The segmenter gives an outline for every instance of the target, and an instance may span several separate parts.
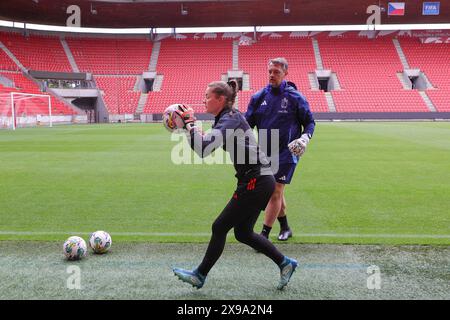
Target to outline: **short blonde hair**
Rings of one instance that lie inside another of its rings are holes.
[[[279,58],[270,59],[269,61],[269,65],[272,64],[276,64],[281,66],[284,72],[288,70],[288,64],[287,60],[283,57],[277,57]]]

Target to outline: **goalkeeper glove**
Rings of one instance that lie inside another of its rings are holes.
[[[309,142],[310,138],[308,134],[303,134],[299,139],[293,140],[290,144],[289,142],[288,147],[291,153],[299,157],[301,157],[304,153],[306,150],[307,145]]]
[[[183,129],[185,129],[189,131],[195,126],[196,117],[194,116],[194,112],[192,108],[189,107],[184,105],[180,105],[178,111],[177,109],[177,113],[180,117],[183,123]]]

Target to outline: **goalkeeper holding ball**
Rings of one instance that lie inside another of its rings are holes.
[[[263,150],[268,157],[273,161],[276,156],[278,161],[278,172],[274,172],[276,187],[265,211],[264,225],[261,234],[267,238],[277,217],[281,225],[278,240],[285,241],[292,236],[292,232],[288,224],[286,214],[286,203],[284,193],[285,185],[290,183],[297,164],[314,132],[315,123],[307,101],[297,90],[294,84],[284,80],[288,73],[288,64],[285,58],[277,58],[269,61],[268,67],[269,85],[255,94],[250,101],[245,117],[252,128],[256,126],[260,130],[267,130],[268,137],[272,136],[271,131],[278,130],[279,142],[279,153],[275,155],[271,154],[270,150]]]
[[[238,90],[236,81],[227,82],[212,82],[207,87],[205,98],[206,111],[216,117],[210,133],[204,134],[195,125],[195,118],[192,109],[182,105],[175,113],[177,113],[175,122],[180,123],[187,132],[191,147],[200,157],[205,157],[215,149],[221,147],[228,152],[236,170],[237,187],[228,203],[212,225],[212,235],[203,260],[199,266],[193,270],[174,268],[173,272],[181,280],[190,284],[199,289],[204,285],[207,275],[221,255],[225,245],[227,233],[233,228],[236,239],[241,242],[268,256],[280,269],[280,280],[277,288],[281,290],[286,286],[297,266],[297,261],[284,255],[267,239],[252,231],[260,213],[266,206],[275,188],[275,181],[267,159],[264,154],[260,151],[253,133],[243,115],[232,107]]]

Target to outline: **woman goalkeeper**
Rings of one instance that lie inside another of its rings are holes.
[[[269,163],[264,154],[260,152],[253,133],[243,115],[232,107],[237,93],[237,81],[229,82],[213,82],[208,85],[205,94],[206,111],[216,117],[210,133],[204,134],[195,125],[195,117],[192,109],[182,106],[183,111],[179,113],[187,131],[192,149],[201,157],[206,157],[216,148],[221,147],[229,153],[236,171],[237,187],[228,203],[212,225],[212,235],[203,260],[199,266],[193,270],[186,270],[178,268],[172,269],[176,276],[183,281],[189,283],[198,289],[204,285],[207,275],[222,253],[225,245],[227,233],[233,228],[236,239],[269,257],[280,267],[280,280],[277,288],[281,290],[287,285],[298,264],[296,260],[283,255],[269,240],[252,231],[260,213],[266,206],[274,190],[275,182]]]

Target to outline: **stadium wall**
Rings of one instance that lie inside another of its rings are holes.
[[[365,112],[363,113],[354,112],[350,113],[314,113],[315,120],[431,120],[450,119],[450,112],[387,112],[386,113],[380,112]]]
[[[33,116],[22,117],[20,116],[16,117],[16,122],[21,128],[26,127],[49,126],[50,122],[50,117],[43,115],[37,115]],[[66,115],[64,116],[51,116],[52,125],[77,124],[87,124],[87,115]],[[1,128],[12,128],[13,122],[12,117],[8,117],[0,116],[0,122]]]
[[[381,113],[377,112],[369,113],[327,113],[319,112],[314,114],[314,118],[317,120],[329,121],[336,120],[351,120],[355,121],[372,120],[435,120],[450,119],[450,112],[437,112],[433,113],[425,112],[401,112]],[[146,115],[141,115],[141,122],[149,122],[162,121],[162,113]],[[209,114],[196,114],[196,119],[203,121],[210,121],[214,120],[214,116]]]

